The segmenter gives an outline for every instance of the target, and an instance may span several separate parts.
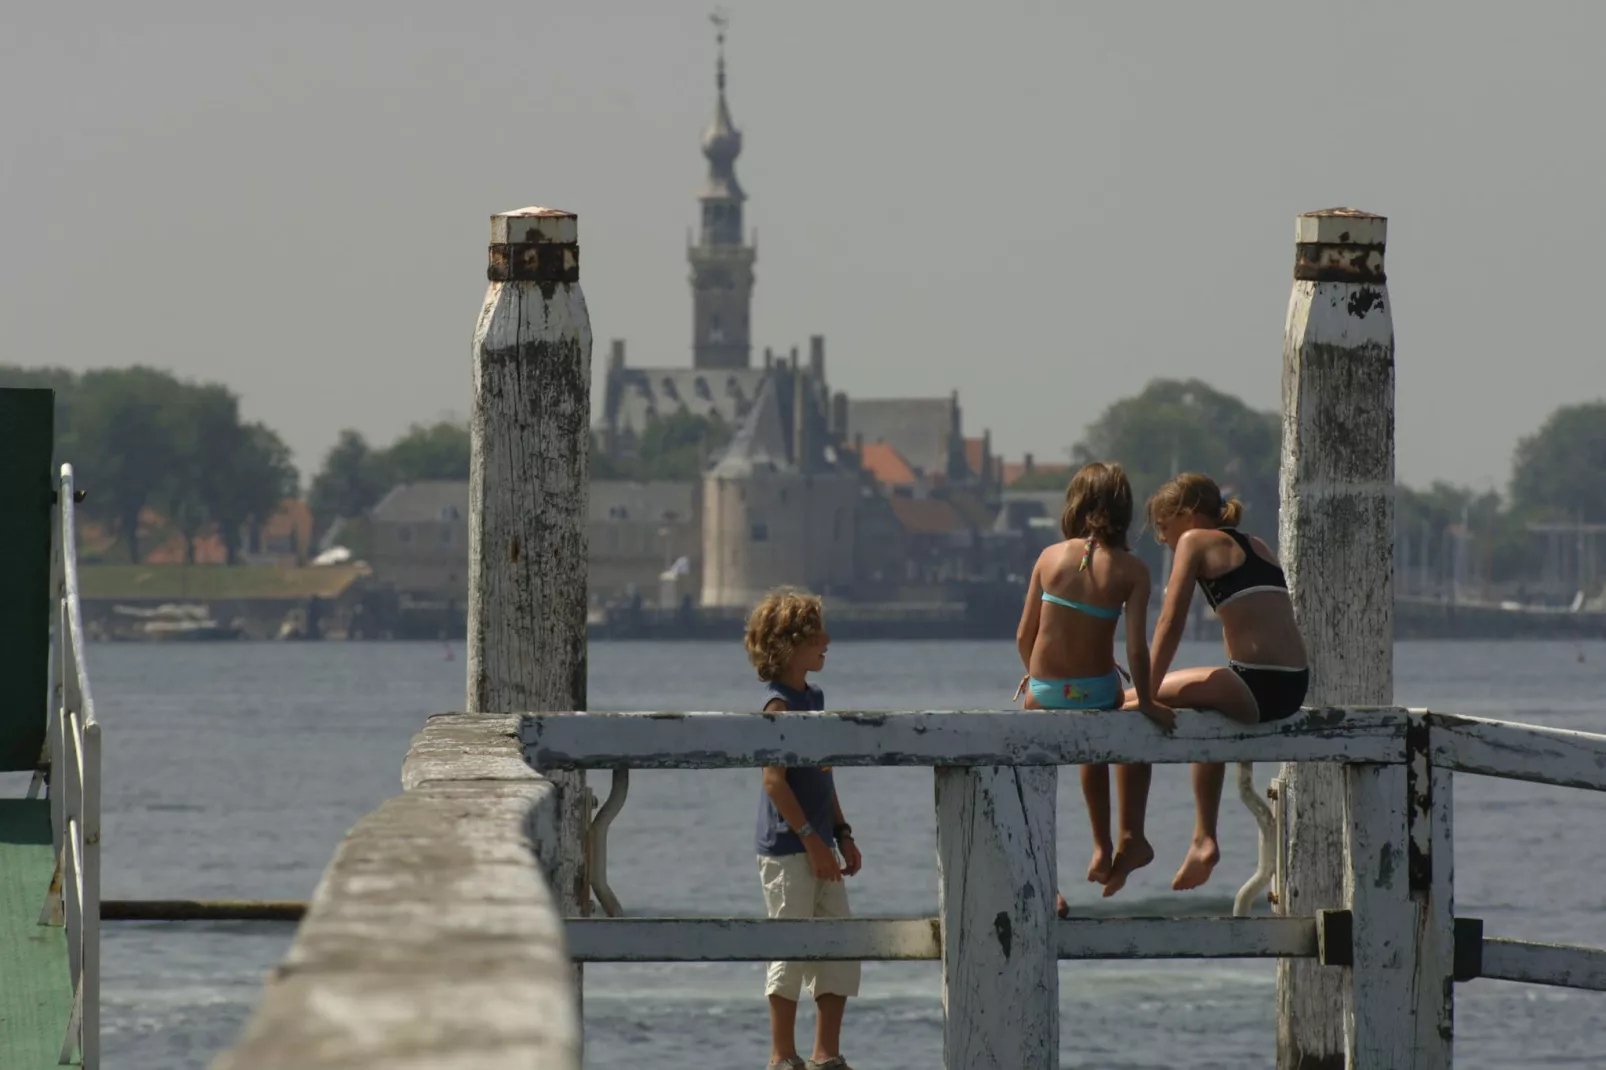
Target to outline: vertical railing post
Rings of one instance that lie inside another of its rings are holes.
[[[1427,1070],[1450,1067],[1453,1060],[1454,986],[1455,967],[1453,808],[1452,770],[1432,767],[1427,758],[1428,731],[1425,726],[1419,731],[1421,758],[1413,756],[1412,815],[1412,897],[1418,902],[1416,976],[1413,991],[1418,1057],[1417,1067]],[[1428,844],[1425,856],[1418,845],[1424,841]]]
[[[1448,1065],[1428,1061],[1426,1052],[1417,1051],[1415,991],[1419,925],[1413,885],[1407,765],[1360,764],[1344,766],[1347,818],[1344,829],[1346,867],[1345,902],[1351,916],[1350,991],[1342,1008],[1346,1051],[1343,1065],[1354,1070],[1405,1070]]]
[[[579,278],[576,215],[555,209],[529,208],[493,216],[487,292],[473,339],[472,378],[467,710],[471,713],[571,712],[585,710],[587,699],[587,507],[589,474],[591,329]],[[587,810],[584,772],[553,772],[548,777],[559,789],[556,865],[549,877],[565,916],[588,914],[589,896],[583,862]]]
[[[950,1070],[1053,1070],[1059,1066],[1058,977],[1054,903],[1056,883],[1055,832],[1056,767],[940,767],[935,773],[944,1016],[944,1066]]]
[[[1311,664],[1310,705],[1377,705],[1392,702],[1394,411],[1394,338],[1384,265],[1386,219],[1345,208],[1298,216],[1293,288],[1286,318],[1283,362],[1280,551]],[[1346,773],[1336,764],[1299,763],[1286,766],[1282,775],[1288,810],[1286,887],[1279,889],[1279,907],[1286,913],[1308,915],[1346,903]],[[1285,958],[1278,967],[1278,1065],[1281,1070],[1344,1065],[1349,997],[1344,970]]]

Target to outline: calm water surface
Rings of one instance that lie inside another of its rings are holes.
[[[435,644],[96,646],[91,663],[106,741],[105,894],[109,897],[307,898],[345,829],[398,788],[400,758],[427,714],[461,707],[464,651]],[[1606,799],[1588,793],[1462,776],[1456,779],[1457,911],[1485,918],[1487,934],[1606,946]],[[1271,963],[1065,963],[1061,966],[1065,1068],[1273,1067],[1275,969]],[[111,924],[105,942],[105,1065],[111,1070],[192,1070],[230,1044],[291,934],[288,926]],[[750,842],[757,780],[754,773],[635,773],[629,802],[611,835],[610,871],[615,891],[632,914],[763,914]],[[587,967],[587,1065],[600,1068],[655,1065],[734,1070],[763,1067],[767,1051],[761,965]],[[1606,644],[1419,643],[1396,647],[1397,699],[1406,704],[1596,731],[1606,730]],[[1020,673],[1012,643],[839,643],[820,682],[835,708],[1003,707]],[[1606,1066],[1606,1000],[1594,994],[1480,981],[1458,987],[1456,1064],[1463,1069]],[[867,862],[849,890],[860,913],[918,914],[936,911],[935,846],[929,771],[839,769],[837,783]],[[591,647],[591,706],[600,709],[752,709],[758,696],[739,645],[607,643]],[[935,964],[870,964],[848,1017],[846,1051],[858,1070],[913,1070],[941,1065],[939,981]],[[1254,869],[1254,825],[1230,795],[1223,811],[1224,861],[1214,886],[1183,896],[1168,889],[1192,824],[1185,772],[1169,767],[1156,772],[1149,832],[1161,856],[1114,903],[1128,913],[1230,913],[1230,892]],[[1066,895],[1083,910],[1102,910],[1081,876],[1090,846],[1078,793],[1061,777],[1059,862]],[[1180,666],[1218,660],[1219,646],[1184,646]]]

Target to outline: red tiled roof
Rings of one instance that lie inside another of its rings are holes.
[[[1003,462],[1002,484],[1008,488],[1027,474],[1024,462]],[[1032,474],[1037,475],[1046,473],[1064,476],[1068,482],[1072,469],[1069,464],[1049,463],[1034,463]]]
[[[964,442],[966,463],[971,474],[978,477],[982,475],[987,461],[985,450],[986,440],[980,437],[966,438]]]
[[[884,443],[866,443],[861,454],[861,466],[871,474],[882,485],[890,487],[913,485],[918,480],[909,462],[892,446]]]
[[[918,535],[937,535],[959,530],[967,526],[961,514],[946,500],[931,498],[911,498],[895,497],[891,499],[892,509],[907,533]]]

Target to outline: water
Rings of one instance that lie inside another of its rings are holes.
[[[398,789],[399,763],[425,715],[461,706],[464,666],[461,645],[399,644],[96,646],[91,662],[105,735],[105,894],[111,898],[211,897],[306,898],[350,823]],[[1606,799],[1589,793],[1461,776],[1456,787],[1457,910],[1485,919],[1487,934],[1606,946]],[[1065,963],[1061,966],[1064,1067],[1273,1067],[1275,1043],[1272,963]],[[108,1070],[191,1070],[231,1043],[291,934],[289,926],[110,924],[105,935],[104,1042]],[[630,800],[611,835],[610,878],[632,914],[762,914],[751,843],[755,773],[634,773]],[[739,1070],[765,1065],[767,1027],[759,964],[588,966],[587,1065],[600,1068],[657,1065]],[[1606,644],[1421,643],[1396,647],[1397,697],[1405,704],[1596,731],[1606,729]],[[1456,1060],[1463,1070],[1514,1067],[1596,1067],[1606,1062],[1605,1002],[1599,994],[1479,981],[1458,987]],[[833,707],[1002,707],[1020,674],[1011,643],[839,643],[821,680]],[[866,858],[849,891],[859,913],[927,914],[937,906],[929,771],[841,769],[838,788]],[[757,692],[738,645],[614,643],[591,647],[593,708],[662,709],[751,708]],[[869,964],[846,1019],[846,1054],[862,1070],[940,1066],[939,980],[935,964]],[[1223,810],[1224,862],[1212,887],[1186,896],[1168,890],[1192,821],[1184,771],[1162,767],[1156,774],[1149,831],[1160,855],[1113,903],[1125,912],[1230,913],[1230,893],[1254,869],[1254,826],[1230,793]],[[1059,851],[1064,892],[1079,909],[1097,909],[1082,875],[1090,845],[1078,792],[1062,777]],[[1179,666],[1217,660],[1218,646],[1184,646]]]

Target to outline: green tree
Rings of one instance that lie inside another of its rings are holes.
[[[322,468],[312,482],[309,493],[309,502],[317,529],[324,532],[338,518],[353,518],[363,516],[389,488],[382,457],[377,456],[360,433],[350,428],[341,431],[337,442],[325,456]]]
[[[669,416],[653,419],[644,430],[638,443],[634,478],[641,480],[694,480],[700,478],[713,454],[728,444],[733,430],[716,414],[701,416],[679,410]]]
[[[216,518],[210,506],[215,486],[229,479],[227,469],[240,432],[238,398],[227,388],[217,384],[174,384],[173,410],[177,452],[163,495],[166,517],[185,541],[187,562],[195,562],[195,540],[206,524]]]
[[[74,464],[87,493],[85,513],[107,524],[124,543],[132,563],[140,561],[139,520],[145,506],[161,501],[180,465],[183,449],[176,398],[181,385],[171,375],[146,367],[85,372],[73,397],[72,429],[61,445],[64,459]]]
[[[261,423],[237,424],[222,434],[214,444],[219,453],[204,467],[203,496],[208,513],[216,521],[228,564],[238,564],[242,533],[249,529],[256,531],[276,512],[286,498],[296,494],[299,478],[288,448],[276,433]]]
[[[469,478],[471,455],[470,433],[466,425],[443,421],[432,425],[413,424],[409,431],[384,451],[379,463],[382,470],[392,483],[432,480],[464,481]]]
[[[1251,409],[1236,397],[1218,391],[1200,380],[1152,380],[1139,394],[1112,403],[1071,450],[1076,464],[1099,460],[1122,463],[1132,482],[1139,514],[1143,503],[1174,471],[1206,473],[1244,503],[1257,534],[1275,545],[1277,508],[1279,504],[1280,422],[1276,413]]]
[[[1520,440],[1515,450],[1510,496],[1517,510],[1535,517],[1580,518],[1589,523],[1606,522],[1606,399],[1555,409],[1535,433]]]

